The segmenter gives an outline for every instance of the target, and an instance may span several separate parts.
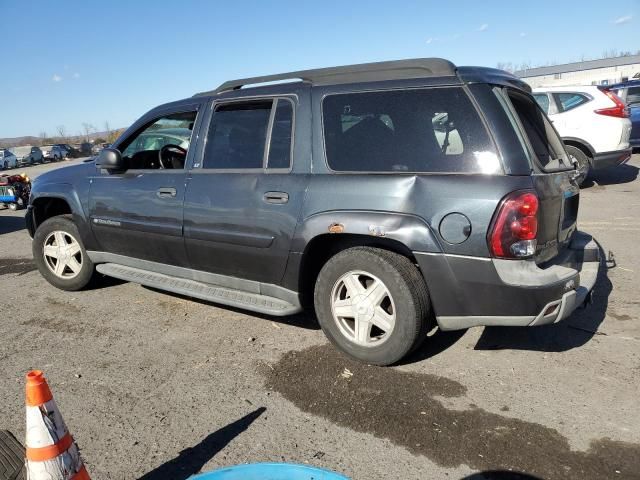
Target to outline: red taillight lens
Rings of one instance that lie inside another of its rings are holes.
[[[488,237],[490,250],[493,256],[504,258],[521,258],[531,256],[535,253],[538,222],[537,215],[539,204],[537,195],[532,192],[520,192],[510,193],[502,202],[494,218]]]
[[[629,118],[629,112],[624,103],[616,94],[609,90],[602,90],[602,92],[614,102],[616,106],[612,107],[604,108],[595,110],[595,113],[603,115],[621,118]]]

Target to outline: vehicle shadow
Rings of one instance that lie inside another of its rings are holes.
[[[236,437],[249,428],[252,423],[266,411],[266,407],[261,407],[230,424],[210,434],[199,443],[182,451],[174,458],[140,477],[139,480],[185,480],[200,471],[204,465]]]
[[[235,313],[239,313],[278,323],[311,330],[319,330],[320,326],[313,312],[304,311],[300,313],[281,317],[264,314],[258,312],[254,312],[240,308],[220,304],[213,302],[175,293],[168,291],[145,286],[143,288],[166,295],[174,296],[173,297],[227,310]]]
[[[494,350],[511,349],[550,352],[563,352],[582,346],[591,340],[597,334],[603,335],[597,330],[605,318],[608,305],[608,299],[612,289],[612,284],[607,275],[608,267],[603,262],[593,292],[593,304],[576,310],[570,317],[556,324],[533,327],[486,327],[475,346],[474,350]]]
[[[24,216],[6,216],[2,215],[0,218],[0,235],[4,234],[11,233],[22,230],[26,228]]]
[[[415,363],[426,360],[443,352],[457,343],[465,334],[467,330],[443,331],[437,328],[429,335],[420,348],[417,349],[395,365],[403,365]]]
[[[599,184],[600,186],[607,185],[620,184],[633,182],[638,176],[640,169],[634,165],[624,164],[618,166],[596,171],[590,173],[581,186],[582,189],[587,189]]]
[[[464,477],[460,480],[543,480],[539,477],[521,472],[510,471],[504,470],[493,470],[491,471],[485,471],[472,474]]]

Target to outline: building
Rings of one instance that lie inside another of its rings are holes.
[[[548,86],[582,85],[608,85],[634,78],[640,78],[640,55],[630,55],[625,56],[570,63],[561,65],[548,66],[516,71],[513,73],[523,79],[533,87]]]

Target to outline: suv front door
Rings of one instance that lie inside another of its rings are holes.
[[[120,150],[127,170],[119,173],[97,172],[91,179],[89,204],[91,227],[102,251],[111,254],[176,266],[187,266],[186,254],[182,235],[183,219],[183,205],[187,172],[186,165],[192,154],[191,142],[195,142],[194,130],[197,126],[196,116],[199,105],[190,105],[178,110],[166,111],[146,123],[114,147]],[[131,263],[125,258],[120,258],[120,263]],[[111,257],[113,262],[119,259]]]
[[[193,269],[277,285],[283,276],[303,197],[307,176],[292,171],[294,110],[299,106],[297,97],[268,99],[215,103],[205,146],[191,172],[185,197],[184,228],[185,242],[189,261]]]

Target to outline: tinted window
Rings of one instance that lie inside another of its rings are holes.
[[[534,98],[543,110],[547,113],[549,112],[549,99],[547,95],[548,94],[533,94]]]
[[[273,101],[269,100],[256,102],[223,105],[217,108],[211,120],[203,164],[203,168],[234,169],[263,168],[264,152],[267,130]]]
[[[280,99],[277,104],[272,130],[268,160],[268,168],[289,168],[291,155],[292,126],[293,116],[293,110],[291,102],[286,100]]]
[[[556,93],[555,96],[560,109],[563,112],[565,112],[583,104],[589,101],[590,99],[584,95],[577,93]]]
[[[640,104],[640,87],[632,87],[628,88],[626,102],[627,100],[627,105],[638,104]]]
[[[333,170],[342,171],[416,172],[451,172],[496,173],[501,172],[501,165],[488,134],[471,102],[462,88],[455,87],[328,95],[323,102],[323,113],[326,153],[329,165]]]

